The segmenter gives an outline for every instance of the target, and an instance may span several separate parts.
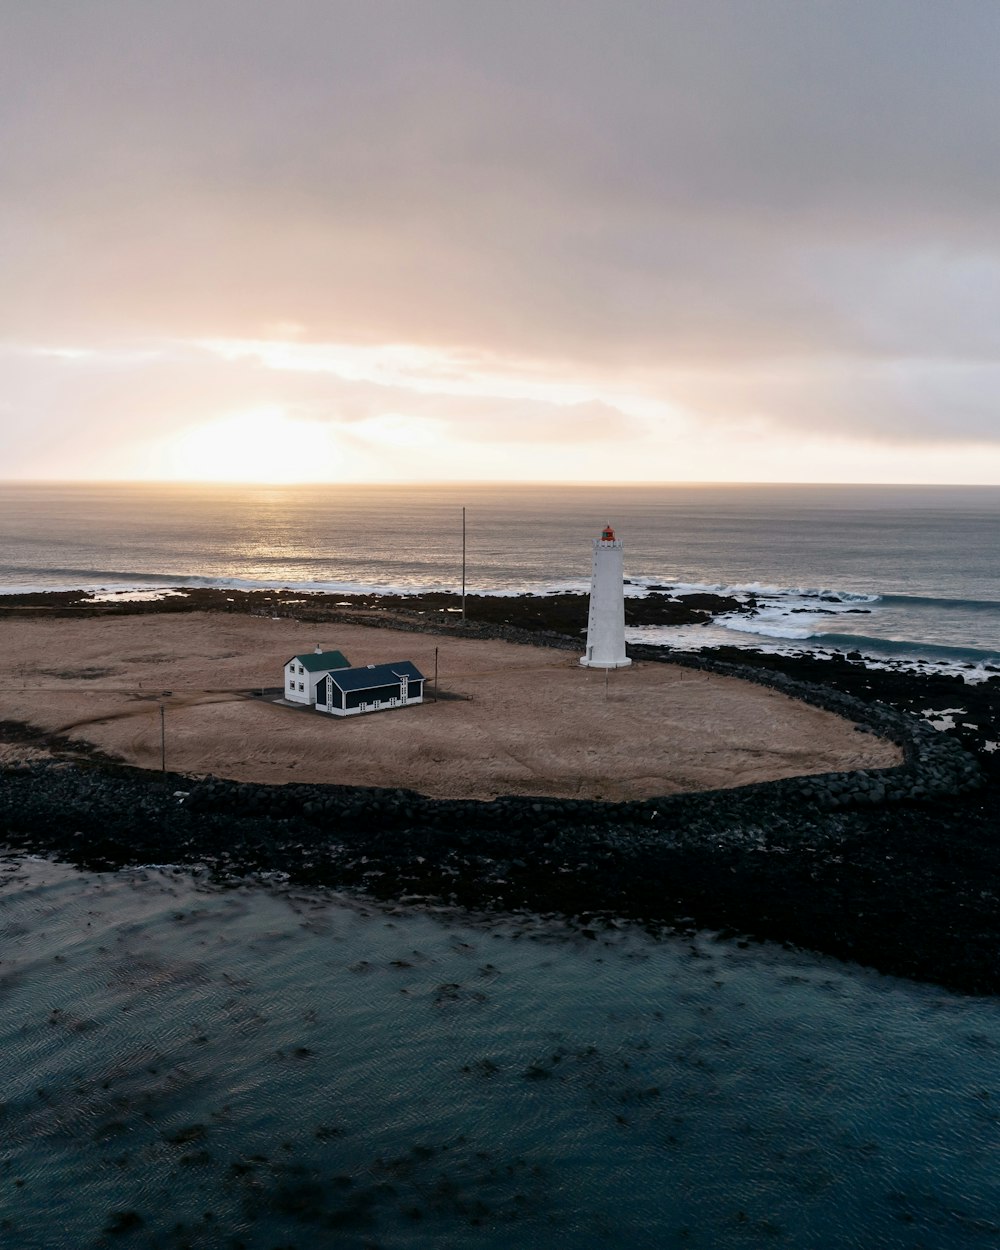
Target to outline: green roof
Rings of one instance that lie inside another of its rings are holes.
[[[311,672],[336,670],[350,667],[350,663],[340,650],[333,650],[332,651],[314,652],[297,655],[291,658],[300,663],[306,671]]]
[[[350,691],[370,689],[385,685],[398,685],[403,675],[412,680],[424,680],[424,676],[411,661],[405,660],[396,662],[371,665],[349,669],[329,679],[344,691]]]

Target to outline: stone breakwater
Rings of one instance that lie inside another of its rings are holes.
[[[55,855],[86,868],[107,869],[129,864],[207,865],[222,883],[272,873],[300,884],[362,891],[379,897],[474,908],[555,912],[577,918],[585,934],[627,919],[678,930],[713,929],[727,936],[776,940],[861,962],[888,972],[976,993],[1000,993],[1000,858],[997,853],[997,780],[990,756],[976,760],[955,737],[940,733],[900,707],[899,677],[864,672],[864,698],[791,673],[693,656],[671,656],[674,661],[763,682],[854,720],[860,732],[876,732],[900,742],[906,759],[899,768],[797,778],[734,789],[615,804],[545,798],[443,801],[405,790],[293,784],[274,787],[171,775],[167,779],[105,761],[36,764],[0,772],[0,828],[10,849]],[[910,704],[925,701],[927,684],[911,677],[906,685]],[[665,658],[638,648],[637,658]],[[878,696],[894,694],[896,707]]]
[[[857,731],[872,733],[895,742],[904,752],[904,765],[892,768],[821,774],[762,784],[767,789],[782,788],[811,803],[830,809],[858,805],[956,796],[979,788],[983,782],[982,770],[976,759],[955,739],[942,734],[929,723],[881,702],[870,703],[829,686],[798,680],[786,674],[696,654],[671,653],[671,662],[695,669],[719,673],[763,685],[856,722]],[[633,658],[664,659],[661,648],[630,647]],[[745,787],[751,791],[762,787]]]

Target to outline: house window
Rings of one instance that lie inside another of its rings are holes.
[[[299,692],[304,690],[304,685],[301,681],[298,684],[298,688]]]

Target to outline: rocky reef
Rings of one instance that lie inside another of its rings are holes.
[[[96,600],[86,591],[35,592],[0,597],[0,617],[32,614],[66,616],[103,616],[212,611],[290,616],[303,620],[393,618],[394,628],[407,621],[414,626],[457,627],[462,599],[454,593],[436,592],[403,595],[306,592],[287,590],[186,588],[183,593],[159,599],[135,600],[125,594]],[[542,596],[523,594],[507,596],[475,594],[467,595],[465,628],[514,627],[530,632],[561,633],[570,637],[587,630],[588,595],[577,593],[562,593]],[[706,623],[715,615],[735,612],[752,613],[756,606],[728,596],[697,592],[674,595],[665,588],[653,588],[644,596],[625,599],[627,625],[674,625]]]

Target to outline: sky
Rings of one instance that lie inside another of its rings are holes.
[[[0,479],[175,479],[277,481],[766,481],[1000,483],[1000,4],[991,0],[236,0],[6,0],[0,11]]]

